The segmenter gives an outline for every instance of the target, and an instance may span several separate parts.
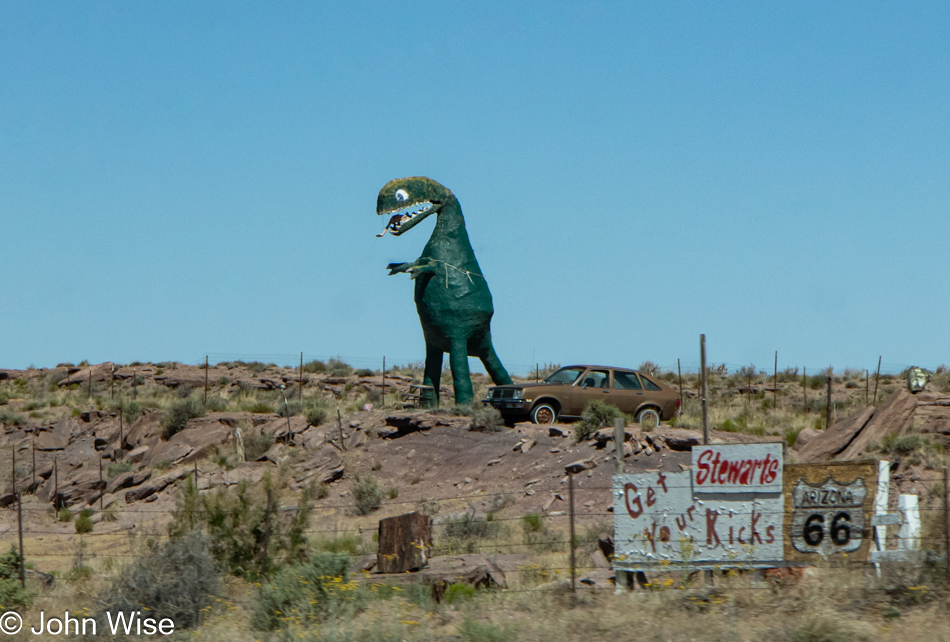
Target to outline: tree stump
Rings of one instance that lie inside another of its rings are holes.
[[[432,541],[432,520],[430,516],[415,512],[380,520],[378,542],[377,570],[382,573],[401,573],[409,571],[418,571],[426,566],[431,551]]]

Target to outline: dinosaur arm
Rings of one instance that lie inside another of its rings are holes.
[[[423,256],[411,263],[392,263],[386,266],[390,275],[406,272],[410,274],[410,278],[414,279],[423,274],[430,273],[435,271],[435,263],[428,257]]]

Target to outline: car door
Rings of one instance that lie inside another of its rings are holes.
[[[571,415],[579,416],[591,401],[599,400],[611,403],[610,398],[611,393],[610,386],[610,372],[606,369],[588,369],[575,383],[571,396]]]
[[[639,406],[644,401],[644,392],[640,380],[634,372],[615,370],[613,374],[612,403],[625,413],[633,414]]]
[[[670,414],[670,405],[673,401],[674,397],[669,390],[664,390],[660,385],[653,381],[641,372],[640,377],[643,387],[644,396],[640,402],[648,401],[660,408],[663,412],[664,416]]]

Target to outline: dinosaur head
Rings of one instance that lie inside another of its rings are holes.
[[[451,191],[437,182],[425,177],[407,177],[393,180],[387,183],[379,193],[377,201],[377,215],[389,217],[387,225],[377,237],[381,237],[389,232],[396,237],[411,228],[428,216],[439,211],[444,204],[454,197]]]

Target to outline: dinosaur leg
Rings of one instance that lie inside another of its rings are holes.
[[[467,343],[463,340],[456,339],[451,343],[450,360],[450,366],[453,378],[453,383],[455,391],[455,403],[459,405],[467,405],[472,403],[474,395],[473,387],[471,381],[468,364],[468,354]]]
[[[507,371],[495,353],[491,340],[490,330],[483,333],[475,345],[472,354],[479,357],[486,369],[494,384],[499,385],[509,384],[513,383]]]
[[[433,394],[431,398],[427,399],[423,399],[421,405],[424,407],[438,407],[441,375],[442,371],[443,351],[427,343],[426,348],[426,357],[424,373],[424,385],[428,385],[433,387]]]

